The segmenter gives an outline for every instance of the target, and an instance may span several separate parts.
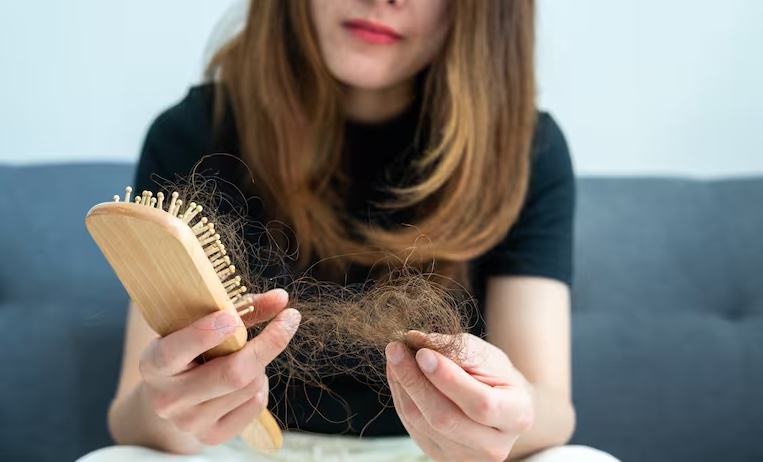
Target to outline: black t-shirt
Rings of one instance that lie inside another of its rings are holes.
[[[539,111],[533,142],[530,185],[520,216],[503,241],[470,264],[470,277],[473,284],[472,293],[480,310],[484,310],[484,287],[488,277],[517,275],[546,277],[571,285],[573,276],[572,245],[575,202],[575,182],[572,164],[564,134],[549,114]],[[213,131],[213,90],[211,84],[193,86],[181,101],[161,113],[150,126],[141,153],[133,185],[136,191],[157,190],[157,182],[186,177],[193,170],[228,180],[226,173],[241,168],[241,162],[230,156],[205,156],[215,153],[227,153],[238,157],[240,144],[234,124],[228,116],[220,131]],[[390,402],[380,398],[377,391],[351,377],[331,378],[329,386],[338,399],[303,384],[286,388],[284,380],[271,380],[273,397],[270,401],[270,409],[286,427],[308,432],[338,434],[362,434],[366,436],[402,435],[406,432]],[[390,171],[399,173],[401,164],[411,154],[418,116],[419,105],[413,104],[405,112],[383,123],[373,125],[347,122],[344,141],[350,152],[350,170],[353,183],[347,205],[352,214],[380,214],[368,202],[379,198],[375,188]],[[347,282],[354,282],[368,274],[364,268],[351,268]],[[255,218],[265,213],[250,201],[246,211]],[[472,331],[478,335],[484,332],[484,325],[480,319]]]

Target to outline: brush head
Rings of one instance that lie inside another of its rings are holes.
[[[141,310],[150,327],[161,336],[174,332],[215,311],[226,310],[237,316],[236,304],[243,301],[247,288],[242,286],[219,235],[207,218],[200,216],[203,207],[193,202],[184,206],[177,193],[173,193],[167,205],[161,192],[154,197],[151,191],[145,191],[130,200],[132,189],[127,187],[124,202],[115,196],[114,201],[98,204],[89,211],[85,220],[87,228],[109,262],[132,299]],[[246,328],[241,321],[241,328],[226,342],[208,352],[204,358],[210,358],[234,352],[243,347],[247,338]]]
[[[164,336],[188,326],[200,318],[221,310],[228,311],[238,319],[240,327],[221,344],[206,352],[201,361],[236,352],[247,343],[247,330],[237,311],[250,304],[244,296],[248,288],[241,285],[241,281],[213,224],[205,217],[199,216],[203,211],[202,206],[192,202],[184,206],[178,193],[171,193],[169,200],[160,192],[155,196],[149,191],[145,191],[131,199],[132,188],[128,187],[123,201],[115,195],[112,202],[99,203],[90,209],[85,219],[86,227],[149,325],[157,334]],[[276,422],[266,409],[259,417],[259,425],[251,426],[241,436],[260,451],[271,451],[281,447],[282,435]]]

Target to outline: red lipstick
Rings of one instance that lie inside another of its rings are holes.
[[[383,25],[360,19],[345,21],[344,26],[356,37],[371,44],[392,44],[397,42],[403,38],[393,29]]]

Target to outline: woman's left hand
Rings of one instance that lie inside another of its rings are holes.
[[[531,427],[533,420],[532,388],[519,371],[515,369],[505,353],[493,345],[473,335],[463,334],[464,351],[459,356],[465,358],[457,363],[437,352],[424,348],[415,354],[402,343],[394,342],[387,346],[387,376],[397,413],[411,437],[430,458],[437,462],[468,461],[502,462],[508,458],[512,448],[519,436]],[[409,336],[424,335],[413,331]]]

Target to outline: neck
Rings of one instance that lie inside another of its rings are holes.
[[[407,81],[397,85],[381,89],[374,89],[348,88],[346,94],[346,115],[351,120],[363,123],[375,123],[384,121],[402,112],[412,100],[413,92],[413,83]]]

